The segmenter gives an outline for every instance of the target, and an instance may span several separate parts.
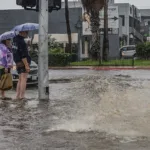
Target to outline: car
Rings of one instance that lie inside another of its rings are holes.
[[[120,53],[120,58],[132,58],[136,56],[136,46],[134,45],[129,45],[121,47],[119,51]]]
[[[34,85],[33,84],[37,85],[38,83],[38,65],[33,61],[31,61],[30,70],[30,71],[27,78],[27,85],[32,85],[30,84]],[[13,67],[13,68],[11,72],[12,76],[13,83],[15,86],[19,78],[19,76],[16,69],[16,65],[14,62]]]

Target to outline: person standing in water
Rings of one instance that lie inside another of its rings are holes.
[[[11,39],[8,39],[1,41],[0,46],[0,78],[6,73],[10,73],[11,71],[12,66],[13,68],[13,56],[11,46]],[[2,100],[9,100],[12,98],[6,97],[5,92],[6,91],[1,91]]]

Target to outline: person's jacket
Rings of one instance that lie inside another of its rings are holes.
[[[4,44],[0,44],[0,67],[9,68],[13,66],[13,55],[11,49],[7,48]]]
[[[30,58],[28,50],[27,45],[24,40],[24,37],[23,37],[19,35],[17,36],[13,39],[13,46],[12,47],[13,55],[15,63],[23,62],[22,61],[22,59],[27,58],[28,63],[30,64],[31,62],[31,56]]]

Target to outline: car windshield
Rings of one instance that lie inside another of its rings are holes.
[[[125,51],[127,50],[127,47],[124,47],[120,50]]]
[[[128,47],[127,49],[128,51],[131,50],[135,50],[135,47],[133,45],[132,47]]]

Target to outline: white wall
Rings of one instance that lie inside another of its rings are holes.
[[[56,42],[64,43],[68,43],[68,38],[67,34],[50,34],[52,38],[56,39]],[[78,43],[78,33],[72,33],[72,43]],[[35,34],[33,40],[33,44],[37,44],[39,39],[38,34]]]

